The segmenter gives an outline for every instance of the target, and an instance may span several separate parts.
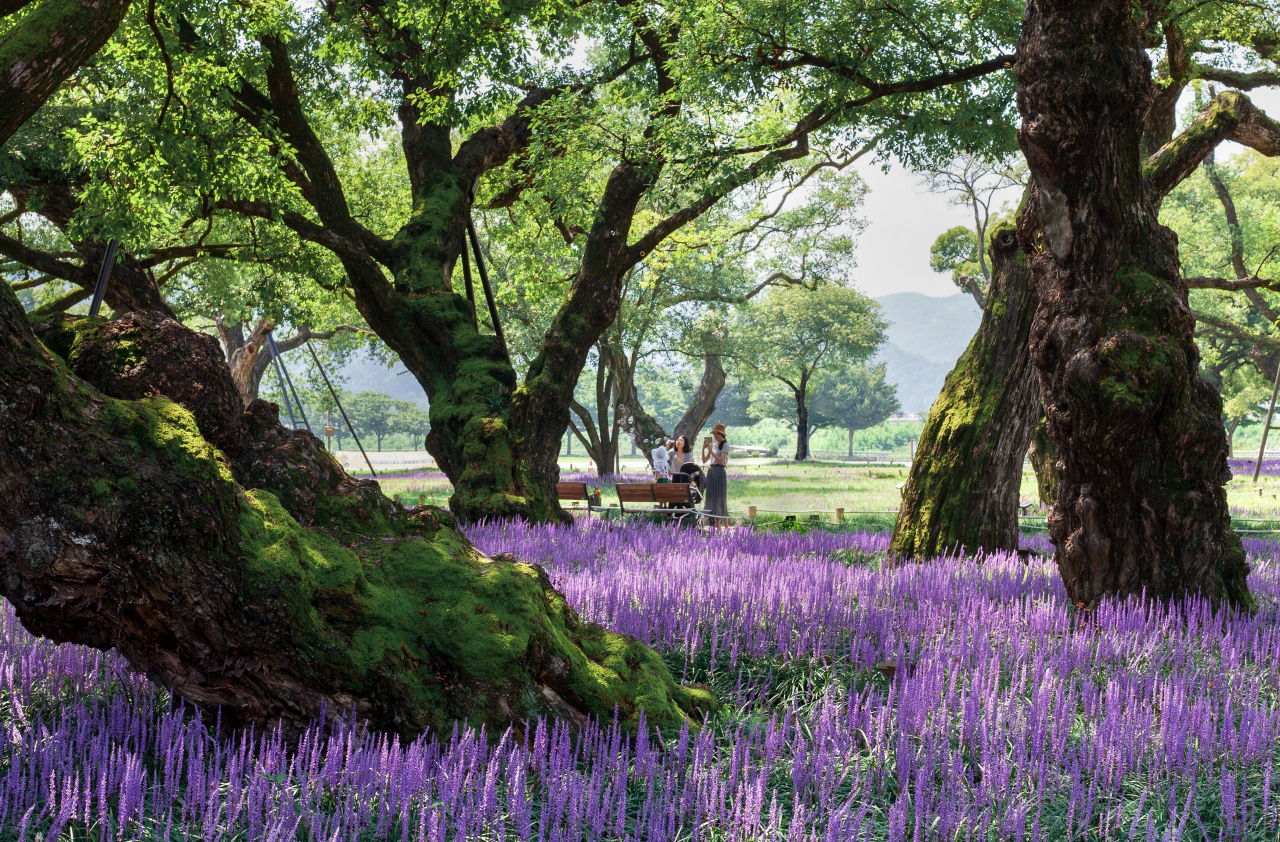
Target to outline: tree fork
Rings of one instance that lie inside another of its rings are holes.
[[[931,558],[950,551],[973,552],[1017,549],[1019,539],[1017,510],[1023,460],[1040,407],[1038,380],[1029,356],[1028,337],[1038,301],[1025,258],[1020,254],[1014,228],[1006,223],[992,232],[989,254],[993,269],[981,326],[946,381],[929,414],[916,451],[891,542],[890,553],[898,558]]]
[[[1069,599],[1088,608],[1110,595],[1174,598],[1196,593],[1214,602],[1249,609],[1255,605],[1245,583],[1249,571],[1240,539],[1232,532],[1224,487],[1230,476],[1219,395],[1198,374],[1199,357],[1173,233],[1158,223],[1158,199],[1183,159],[1176,139],[1166,146],[1170,163],[1155,170],[1139,154],[1144,121],[1154,94],[1150,63],[1134,24],[1131,5],[1119,0],[1029,0],[1019,41],[1017,105],[1023,120],[1018,137],[1032,174],[1030,193],[1018,220],[1018,235],[1037,288],[1039,304],[1030,337],[1031,357],[1039,373],[1049,437],[1058,450],[1059,494],[1048,523],[1056,559]]]
[[[666,732],[714,704],[708,692],[678,686],[658,656],[634,640],[582,622],[536,566],[483,557],[459,532],[448,514],[431,506],[407,511],[381,495],[375,482],[348,477],[313,435],[280,427],[275,406],[258,400],[245,412],[216,342],[155,313],[133,313],[119,320],[60,318],[36,325],[46,345],[36,339],[11,289],[0,296],[0,527],[0,588],[30,632],[55,640],[119,650],[132,666],[213,716],[220,707],[224,724],[282,725],[291,736],[322,715],[335,720],[355,714],[377,729],[410,739],[427,730],[447,733],[457,719],[488,726],[491,734],[543,714],[578,721],[615,716],[634,727],[640,714]]]

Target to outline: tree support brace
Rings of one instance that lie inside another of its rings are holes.
[[[1258,479],[1269,433],[1272,428],[1272,421],[1276,405],[1277,395],[1280,390],[1280,368],[1278,370],[1265,422],[1263,427],[1260,447],[1252,480],[1256,483]]]
[[[495,301],[481,252],[476,231],[473,220],[468,216],[467,226],[470,243],[475,255],[476,263],[492,324],[504,357],[510,363],[510,355],[499,319]],[[467,267],[464,261],[464,273]]]
[[[280,387],[290,418],[292,428],[296,430],[296,423],[292,407],[289,406],[290,393],[309,432],[311,429],[304,408],[295,390],[279,352],[271,331],[267,331],[266,334],[272,362],[275,366],[280,380]]]
[[[341,404],[335,389],[331,384],[321,363],[309,340],[307,340],[306,345],[330,393],[370,470],[372,476],[376,477],[376,473],[354,429]]]
[[[115,255],[119,245],[119,240],[111,239],[108,244],[100,270],[89,311],[91,317],[98,315],[102,304],[108,279],[114,262]]]

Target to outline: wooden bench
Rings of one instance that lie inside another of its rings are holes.
[[[690,485],[686,483],[620,483],[616,486],[620,509],[623,514],[669,514],[682,518],[690,514],[697,514]],[[648,508],[633,508],[637,504],[643,505],[648,504]],[[627,508],[627,504],[633,504],[632,510]]]
[[[588,486],[586,482],[557,482],[557,495],[559,501],[585,501],[588,517],[593,509],[591,505],[591,497],[588,491]]]

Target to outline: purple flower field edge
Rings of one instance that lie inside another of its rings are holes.
[[[403,840],[1004,839],[1276,840],[1280,820],[1280,569],[1275,542],[1246,541],[1254,567],[1250,582],[1262,609],[1253,617],[1216,616],[1201,603],[1168,608],[1108,603],[1085,619],[1072,613],[1051,562],[1000,555],[879,569],[888,536],[852,533],[774,534],[732,529],[711,538],[648,524],[562,528],[495,523],[468,530],[477,547],[538,562],[585,616],[658,646],[676,673],[711,683],[727,705],[706,728],[667,741],[627,740],[606,722],[577,736],[559,726],[535,722],[522,742],[510,732],[493,741],[466,729],[403,746],[354,728],[312,729],[294,752],[267,736],[218,737],[111,654],[34,639],[21,630],[7,604],[0,616],[0,838],[171,840]]]

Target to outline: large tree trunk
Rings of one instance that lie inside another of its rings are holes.
[[[707,350],[704,354],[704,369],[701,379],[688,407],[677,424],[674,433],[676,437],[684,435],[691,443],[706,425],[715,411],[716,400],[726,384],[726,375],[720,355]]]
[[[1119,0],[1029,0],[1018,49],[1018,107],[1024,121],[1018,137],[1030,167],[1033,184],[1018,229],[1040,300],[1030,339],[1032,358],[1039,372],[1049,436],[1058,451],[1059,494],[1048,524],[1064,584],[1071,601],[1091,608],[1109,594],[1168,597],[1197,593],[1216,603],[1252,607],[1243,546],[1231,529],[1224,485],[1229,478],[1220,398],[1200,377],[1185,284],[1180,279],[1175,236],[1157,222],[1159,190],[1144,177],[1140,146],[1144,118],[1154,97],[1150,64],[1135,27],[1132,4]]]
[[[958,549],[967,552],[1017,549],[1019,538],[1017,510],[1023,460],[1040,406],[1037,374],[1028,353],[1028,337],[1038,301],[1025,258],[1021,255],[1012,225],[1002,225],[992,233],[990,251],[993,270],[981,326],[948,378],[930,411],[919,441],[891,542],[891,554],[904,558],[927,558]]]
[[[66,79],[105,44],[122,21],[130,0],[36,0],[38,7],[0,40],[0,136],[0,144],[4,144],[28,118],[32,116]]]
[[[119,650],[133,666],[207,712],[235,725],[281,722],[292,735],[321,715],[335,721],[354,713],[376,728],[410,738],[429,728],[446,734],[458,718],[498,729],[534,716],[618,716],[634,725],[640,712],[663,729],[679,729],[689,712],[712,703],[708,694],[678,686],[658,656],[634,641],[581,622],[536,566],[485,558],[465,540],[448,514],[430,506],[407,512],[380,494],[376,483],[347,476],[313,435],[280,427],[275,406],[258,400],[245,413],[216,342],[157,314],[136,313],[117,321],[60,319],[35,326],[68,360],[75,373],[36,340],[11,290],[0,288],[0,402],[0,589],[29,631],[53,639]]]

